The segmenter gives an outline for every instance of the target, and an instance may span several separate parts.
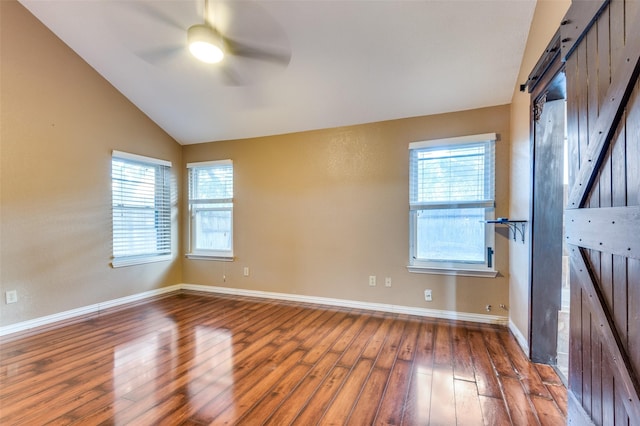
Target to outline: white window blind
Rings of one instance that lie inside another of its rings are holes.
[[[229,258],[233,256],[233,164],[231,160],[222,160],[187,164],[189,176],[190,241],[190,254],[196,256],[203,256]]]
[[[488,231],[484,221],[493,218],[495,203],[495,133],[457,138],[410,143],[410,167],[411,265],[445,268],[488,268],[492,267],[493,234]]]
[[[494,207],[495,195],[494,144],[493,140],[479,143],[418,148],[411,150],[411,167],[412,171],[410,184],[411,206],[417,208],[434,208],[441,206]]]
[[[170,162],[117,151],[114,151],[112,157],[112,191],[113,267],[169,259],[171,254],[171,219]]]

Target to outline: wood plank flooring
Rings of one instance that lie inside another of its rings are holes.
[[[507,328],[383,313],[246,298],[186,292],[98,315],[56,328],[3,339],[0,350],[0,425],[82,424],[147,425],[311,425],[558,425],[566,423],[567,392],[551,367],[529,363]]]

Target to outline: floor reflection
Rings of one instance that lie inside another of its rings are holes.
[[[114,351],[113,408],[115,424],[127,424],[138,415],[136,407],[145,405],[143,400],[153,398],[160,400],[170,392],[181,396],[185,416],[195,416],[206,420],[209,414],[223,410],[234,414],[234,390],[232,334],[229,330],[204,325],[190,326],[183,324],[177,325],[173,318],[165,317],[161,328],[129,342],[116,346]],[[152,411],[161,411],[162,407],[157,405]]]
[[[189,399],[192,410],[198,411],[198,416],[207,418],[207,412],[213,411],[215,407],[226,406],[228,410],[233,410],[234,390],[232,334],[229,330],[200,325],[195,327],[195,343],[192,360],[192,364],[189,370]]]
[[[417,424],[426,425],[429,421],[429,407],[431,403],[432,391],[431,393],[432,385],[432,380],[431,369],[417,366],[413,380],[415,381],[417,393],[414,395],[409,396],[415,399],[414,403],[416,407],[415,413],[414,413]]]
[[[114,400],[114,415],[116,424],[127,424],[131,405],[136,401],[148,396],[155,396],[156,392],[160,394],[162,383],[158,380],[163,377],[167,381],[171,381],[172,363],[176,362],[176,352],[178,335],[176,324],[171,318],[165,317],[162,321],[162,325],[158,330],[126,343],[116,346],[114,350],[113,384]]]

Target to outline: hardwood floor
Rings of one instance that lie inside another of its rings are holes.
[[[0,351],[0,425],[84,424],[190,425],[215,424],[270,425],[348,424],[353,425],[564,425],[567,405],[566,390],[551,367],[529,363],[512,336],[505,328],[392,314],[236,297],[182,293],[112,312],[35,334],[4,339]]]

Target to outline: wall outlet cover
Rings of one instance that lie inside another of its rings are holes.
[[[6,304],[16,303],[18,301],[18,297],[17,292],[16,290],[8,290],[10,291],[6,291],[5,296],[6,300]]]

